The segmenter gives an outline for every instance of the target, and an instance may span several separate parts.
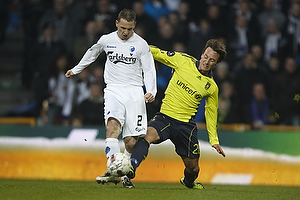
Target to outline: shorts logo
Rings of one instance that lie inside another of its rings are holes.
[[[107,45],[107,48],[116,48],[116,46],[113,46]]]
[[[145,128],[141,127],[143,128],[137,127],[136,126],[135,131],[140,132],[145,130]]]

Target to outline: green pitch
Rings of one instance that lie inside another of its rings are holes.
[[[206,190],[195,190],[186,188],[179,183],[178,184],[162,183],[151,183],[135,182],[136,188],[132,189],[123,188],[121,183],[117,184],[102,185],[91,181],[60,181],[38,180],[20,180],[0,179],[0,199],[3,200],[128,200],[178,200],[215,200],[219,199],[226,200],[286,200],[300,199],[300,187],[263,186],[243,186],[221,185],[205,185]]]

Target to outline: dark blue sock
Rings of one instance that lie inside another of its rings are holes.
[[[133,150],[131,157],[131,163],[134,169],[135,170],[146,157],[147,157],[150,145],[144,138],[140,138],[137,142]]]
[[[192,174],[188,172],[186,168],[185,167],[184,173],[185,179],[184,177],[184,182],[186,186],[191,188],[193,187],[193,183],[196,179],[198,177],[198,173],[196,174]]]

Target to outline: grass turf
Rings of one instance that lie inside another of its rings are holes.
[[[0,179],[0,200],[7,200],[62,200],[113,200],[117,199],[124,200],[150,200],[154,199],[158,200],[162,199],[167,200],[177,200],[175,199],[186,200],[198,199],[205,200],[214,200],[218,199],[227,200],[283,200],[287,199],[292,200],[300,198],[300,187],[266,186],[244,186],[222,185],[205,185],[205,190],[198,190],[186,188],[179,183],[150,183],[138,182],[134,183],[137,188],[131,189],[123,188],[121,182],[117,185],[111,184],[102,185],[92,181],[65,181],[43,180],[22,180]]]

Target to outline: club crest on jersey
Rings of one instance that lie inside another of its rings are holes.
[[[211,85],[208,81],[205,86],[205,90],[208,90],[210,87]]]
[[[169,55],[170,57],[175,55],[175,52],[173,51],[168,51],[167,53],[168,57]]]
[[[135,51],[135,47],[134,46],[130,46],[130,48],[129,46],[130,52],[134,52]]]

